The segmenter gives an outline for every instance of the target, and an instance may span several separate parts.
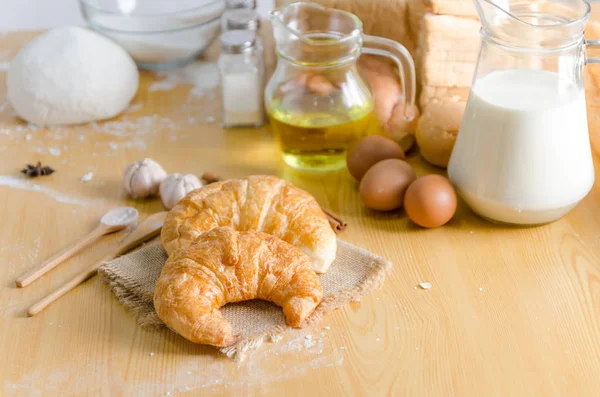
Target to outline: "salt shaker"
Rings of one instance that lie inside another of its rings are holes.
[[[226,0],[226,7],[222,15],[221,20],[222,30],[223,32],[227,30],[226,24],[230,14],[236,10],[244,9],[248,9],[255,10],[256,8],[256,0]]]
[[[263,95],[264,81],[264,65],[260,49],[257,45],[257,37],[254,32],[246,30],[233,30],[224,33],[221,37],[221,54],[218,62],[221,82],[222,106],[222,126],[226,128],[233,127],[257,127],[263,125],[265,120]]]

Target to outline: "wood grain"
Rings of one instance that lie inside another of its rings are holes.
[[[182,85],[168,91],[149,90],[159,77],[143,72],[140,90],[129,112],[107,123],[63,129],[34,129],[15,119],[8,106],[0,114],[0,212],[4,225],[0,230],[0,349],[6,358],[0,364],[0,396],[57,395],[155,396],[162,395],[250,396],[255,395],[300,396],[596,396],[600,387],[600,189],[597,182],[589,196],[569,215],[553,224],[535,228],[496,227],[474,216],[462,202],[453,221],[445,227],[428,231],[413,226],[402,212],[381,214],[366,210],[359,201],[356,184],[346,171],[327,175],[306,175],[284,167],[269,129],[222,131],[216,124],[205,122],[216,115],[217,97],[190,95],[191,86]],[[134,201],[126,198],[120,187],[121,173],[127,163],[145,157],[156,159],[170,172],[202,173],[209,170],[230,177],[261,173],[277,174],[314,194],[322,205],[342,215],[350,225],[343,238],[388,258],[395,266],[383,288],[360,301],[327,316],[321,327],[296,332],[277,344],[268,344],[240,364],[216,355],[211,348],[191,344],[170,331],[138,328],[133,317],[97,278],[87,281],[35,318],[26,318],[26,308],[116,247],[121,233],[109,237],[52,271],[25,290],[14,287],[15,276],[92,229],[106,209],[126,205],[136,206],[142,216],[162,210],[159,200]],[[58,169],[54,175],[33,180],[31,185],[14,182],[21,166],[39,160]],[[0,37],[0,47],[8,58],[33,35],[13,33]],[[419,175],[436,172],[414,153],[409,158]],[[78,179],[91,170],[95,179],[85,184]],[[414,287],[425,280],[434,286],[426,291]],[[6,91],[0,71],[0,99]],[[314,345],[308,347],[304,335],[311,334]],[[59,157],[49,153],[48,148],[60,149]]]

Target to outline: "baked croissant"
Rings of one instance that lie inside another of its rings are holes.
[[[336,256],[336,236],[325,215],[316,201],[311,195],[279,178],[268,176],[252,176],[242,179],[234,179],[213,183],[191,192],[168,213],[161,235],[162,245],[170,256],[175,250],[187,248],[201,234],[217,227],[227,226],[240,231],[261,231],[275,236],[299,248],[311,258],[313,270],[319,273],[325,273]]]
[[[222,226],[202,234],[187,250],[179,250],[169,257],[157,282],[154,297],[154,307],[161,320],[172,329],[192,342],[223,347],[233,344],[240,337],[233,334],[232,326],[222,317],[219,308],[228,303],[256,299],[270,301],[282,307],[289,326],[298,326],[311,314],[322,298],[322,288],[318,278],[311,268],[311,259],[295,247],[274,236],[258,232],[240,232]]]

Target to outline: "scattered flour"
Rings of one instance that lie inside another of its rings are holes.
[[[179,126],[170,119],[155,114],[151,116],[143,116],[133,120],[112,121],[102,122],[92,122],[89,125],[93,130],[118,137],[125,137],[133,135],[144,135],[157,132],[157,128],[162,127],[170,129],[175,129]]]
[[[304,347],[308,349],[309,348],[313,347],[316,343],[312,338],[312,336],[308,335],[306,335],[304,341]]]
[[[148,90],[149,92],[160,91],[168,91],[173,90],[176,86],[184,84],[194,86],[190,92],[190,96],[203,96],[207,90],[211,90],[217,87],[219,79],[219,75],[216,63],[198,61],[189,64],[182,68],[158,72],[156,74],[161,80],[152,84]]]
[[[48,152],[52,155],[56,157],[60,156],[61,155],[61,151],[60,149],[55,147],[52,147],[48,149]]]
[[[6,129],[10,132],[13,130],[18,132],[33,131],[37,131],[44,128],[44,127],[34,124],[30,123],[26,123],[24,124],[20,124],[13,127],[10,128],[12,129]]]
[[[131,113],[136,112],[142,109],[143,105],[141,104],[131,104],[125,109],[124,113]]]
[[[94,176],[94,174],[93,172],[89,172],[85,174],[80,178],[81,182],[88,182],[92,180]]]
[[[111,382],[111,393],[122,395],[174,395],[180,393],[193,393],[193,395],[214,394],[248,395],[248,391],[258,387],[265,392],[271,384],[277,384],[287,380],[310,376],[323,368],[339,366],[343,365],[345,347],[338,349],[325,349],[323,338],[316,336],[308,338],[299,331],[284,343],[273,345],[264,345],[261,349],[251,352],[245,362],[238,363],[218,355],[203,355],[201,360],[192,355],[176,368],[169,367],[158,376],[150,375],[146,378],[137,377],[126,382],[117,368],[95,365],[91,363],[82,366],[81,359],[66,358],[49,370],[34,369],[30,371],[24,371],[13,381],[0,385],[0,395],[40,395],[51,392],[68,391],[75,395],[102,395],[107,380]],[[160,352],[148,352],[149,357],[158,356]],[[306,339],[313,343],[308,348],[304,347]],[[299,354],[303,356],[301,360],[296,359]]]
[[[87,199],[71,196],[54,190],[45,186],[35,184],[24,178],[9,175],[7,176],[0,176],[0,186],[5,186],[16,189],[39,192],[44,194],[61,203],[72,204],[85,207],[96,206],[102,206],[103,201],[96,199]]]
[[[114,151],[121,149],[121,148],[126,149],[136,149],[142,151],[147,151],[147,146],[144,140],[140,138],[136,138],[131,140],[120,142],[110,141],[108,144],[111,150]]]

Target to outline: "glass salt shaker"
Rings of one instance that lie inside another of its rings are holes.
[[[221,53],[218,64],[220,75],[222,100],[222,126],[226,128],[235,127],[258,127],[264,124],[265,119],[263,94],[264,82],[264,65],[260,49],[257,45],[257,37],[254,32],[246,30],[233,30],[224,33],[221,37]]]
[[[226,24],[230,14],[235,12],[235,10],[246,9],[256,10],[256,0],[226,0],[226,7],[222,15],[221,19],[221,23],[222,31],[228,30]]]

